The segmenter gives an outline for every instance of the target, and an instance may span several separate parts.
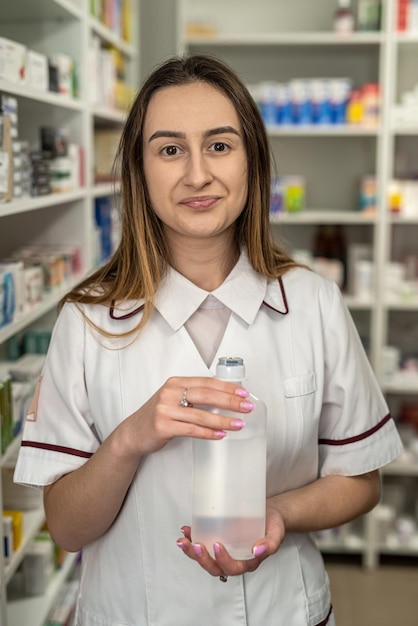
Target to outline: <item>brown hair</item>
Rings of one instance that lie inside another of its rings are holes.
[[[214,87],[227,96],[234,106],[241,121],[248,166],[248,197],[246,207],[236,221],[235,240],[237,246],[245,246],[253,269],[267,277],[277,277],[296,264],[273,240],[269,223],[271,165],[270,148],[264,125],[256,105],[244,84],[232,69],[219,59],[206,55],[189,55],[182,57],[174,57],[158,66],[145,81],[131,107],[121,138],[117,158],[121,173],[122,232],[119,246],[109,261],[66,295],[61,304],[67,301],[110,305],[112,301],[122,302],[131,299],[145,299],[144,313],[136,329],[145,325],[153,310],[155,293],[170,262],[169,253],[164,236],[161,222],[151,207],[144,174],[142,137],[145,115],[153,94],[159,89],[202,81]]]

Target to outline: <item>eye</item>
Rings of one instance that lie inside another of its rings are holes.
[[[229,150],[229,146],[226,144],[222,142],[216,142],[209,147],[209,150],[217,152],[225,152]]]
[[[174,156],[178,154],[179,153],[179,149],[177,146],[173,145],[169,146],[168,146],[162,149],[162,154],[166,156]]]

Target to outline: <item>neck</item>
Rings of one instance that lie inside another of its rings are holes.
[[[229,274],[239,258],[239,251],[230,241],[226,247],[224,243],[195,240],[182,247],[176,247],[176,250],[171,250],[172,258],[172,264],[175,269],[189,280],[199,287],[207,291],[213,291],[222,284],[225,279]]]

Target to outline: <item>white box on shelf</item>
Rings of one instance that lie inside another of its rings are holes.
[[[23,83],[25,79],[26,53],[26,46],[6,38],[0,36],[0,79],[16,83]]]
[[[32,50],[28,50],[27,55],[26,69],[27,83],[28,87],[45,92],[47,92],[49,88],[49,76],[48,59],[46,55],[36,52]]]

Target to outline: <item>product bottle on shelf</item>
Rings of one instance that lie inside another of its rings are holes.
[[[321,268],[321,272],[329,278],[335,281],[344,292],[347,284],[347,248],[345,236],[343,229],[341,225],[319,225],[314,236],[313,247],[313,255],[315,259],[322,260]],[[324,259],[327,263],[323,264]]]
[[[194,543],[203,543],[212,555],[214,542],[222,543],[234,559],[248,559],[253,557],[252,547],[255,542],[265,536],[266,480],[266,407],[263,402],[251,394],[248,399],[256,406],[250,414],[236,413],[208,407],[203,407],[212,412],[245,420],[245,426],[239,431],[227,431],[227,435],[221,441],[193,439],[193,462],[192,539]],[[242,384],[245,377],[245,366],[242,358],[220,358],[217,367],[217,378]]]
[[[334,14],[334,31],[338,33],[345,34],[353,33],[354,29],[355,20],[353,12],[351,8],[351,0],[338,0],[338,6]]]
[[[359,31],[379,31],[381,22],[381,0],[359,0],[357,8],[357,25]]]

